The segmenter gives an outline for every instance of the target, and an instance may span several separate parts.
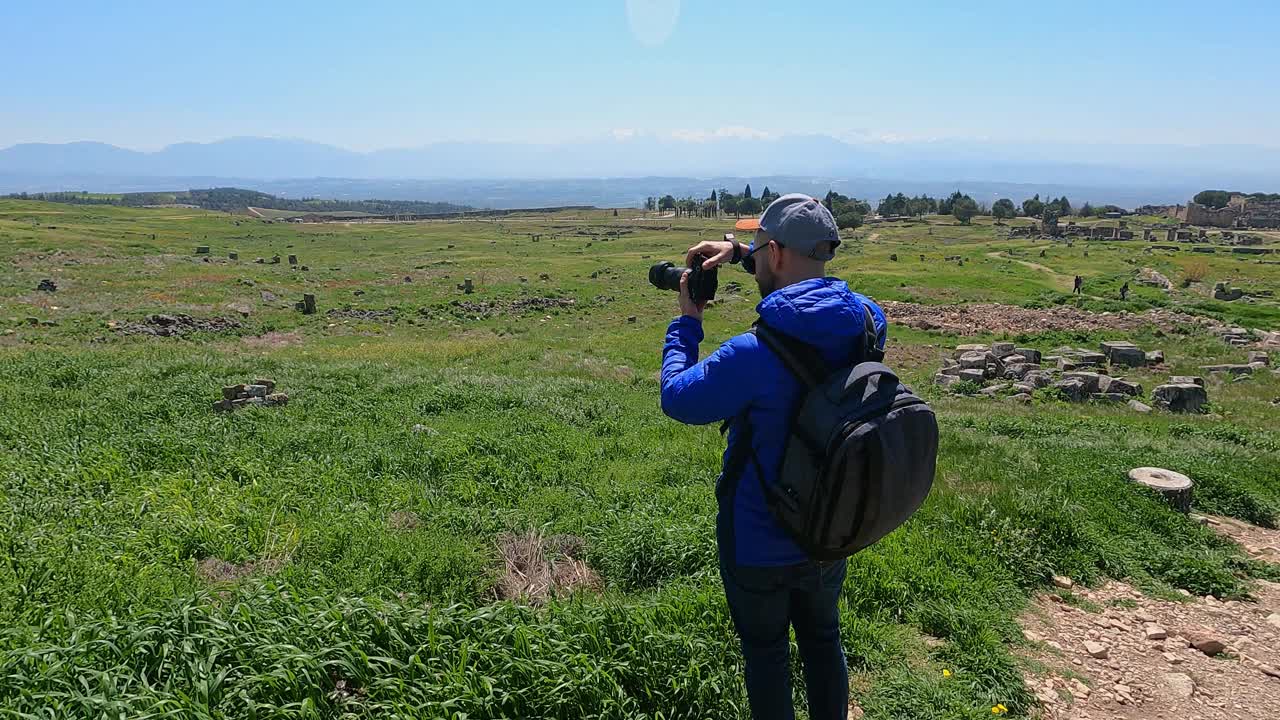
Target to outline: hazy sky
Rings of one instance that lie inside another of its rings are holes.
[[[206,141],[237,135],[297,137],[363,150],[453,140],[557,141],[638,132],[700,138],[710,135],[824,133],[843,138],[909,139],[955,137],[1066,141],[1280,144],[1280,4],[1272,0],[1228,3],[1161,1],[1000,2],[813,0],[796,4],[777,0],[590,0],[446,2],[109,2],[6,2],[0,13],[0,144],[99,140],[145,150],[184,140]]]

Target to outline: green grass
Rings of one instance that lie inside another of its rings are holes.
[[[0,336],[0,618],[7,627],[0,650],[0,709],[15,716],[242,717],[745,717],[741,664],[715,566],[712,489],[723,445],[714,427],[686,428],[662,417],[657,401],[658,348],[676,300],[645,283],[646,267],[722,230],[712,221],[620,221],[605,212],[401,225],[284,225],[184,209],[133,210],[0,201],[0,325],[14,332]],[[938,482],[927,504],[905,527],[851,560],[841,613],[855,696],[871,718],[980,718],[1001,702],[1017,717],[1033,712],[1034,699],[1022,684],[1015,617],[1055,573],[1086,583],[1123,577],[1158,595],[1178,589],[1246,599],[1252,579],[1277,573],[1123,480],[1133,466],[1160,464],[1197,480],[1196,508],[1274,527],[1280,520],[1280,443],[1270,399],[1280,395],[1280,379],[1267,373],[1239,384],[1209,380],[1215,417],[1139,416],[1119,408],[948,396],[928,385],[938,346],[959,338],[894,328],[889,359],[936,404],[943,430]],[[1056,246],[1002,240],[986,225],[931,224],[860,229],[832,270],[879,298],[935,302],[1063,303],[1057,276],[1012,261],[1027,260],[1108,288],[1138,263],[1160,263],[1131,243]],[[531,607],[493,601],[499,535],[527,530],[580,536],[606,590]],[[1201,333],[1148,330],[1129,336],[1144,346],[1164,348],[1174,373],[1244,355]],[[156,312],[235,317],[238,330],[179,338],[129,337],[108,327]],[[1239,307],[1177,292],[1168,297],[1135,287],[1128,310],[1160,304],[1276,328],[1280,311],[1263,303]],[[213,413],[221,385],[272,376],[291,399],[286,407]],[[730,270],[743,287],[708,311],[706,351],[750,322],[756,297],[751,279]],[[259,568],[247,579],[209,582],[196,569],[206,557]],[[1261,287],[1280,289],[1277,267],[1209,257]],[[1039,347],[1095,344],[1115,333],[1048,333],[1018,337]],[[304,317],[290,306],[304,291],[317,294],[321,314]],[[310,270],[252,263],[253,258],[292,253]],[[918,254],[969,257],[964,266],[919,261]],[[395,310],[380,321],[327,311]],[[389,517],[414,512],[416,528],[396,528]],[[1149,392],[1161,375],[1130,373]],[[34,289],[47,276],[60,284],[52,296]],[[211,263],[193,255],[197,243],[213,247]],[[468,276],[478,288],[470,297],[455,289]],[[56,327],[26,325],[27,316],[57,321]]]

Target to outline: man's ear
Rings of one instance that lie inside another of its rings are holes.
[[[785,257],[786,253],[781,245],[775,242],[769,255],[769,259],[771,270],[776,274],[781,271],[783,267],[788,261]]]

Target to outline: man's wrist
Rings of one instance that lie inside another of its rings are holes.
[[[734,240],[730,241],[733,247],[733,253],[729,264],[739,264],[741,261],[743,256],[741,244]]]

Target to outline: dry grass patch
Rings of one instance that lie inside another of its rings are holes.
[[[498,548],[503,565],[493,591],[498,599],[522,601],[538,605],[553,597],[564,597],[581,590],[597,592],[603,588],[602,579],[584,562],[585,543],[581,538],[565,535],[546,537],[536,530],[519,534],[505,534],[498,538]]]

